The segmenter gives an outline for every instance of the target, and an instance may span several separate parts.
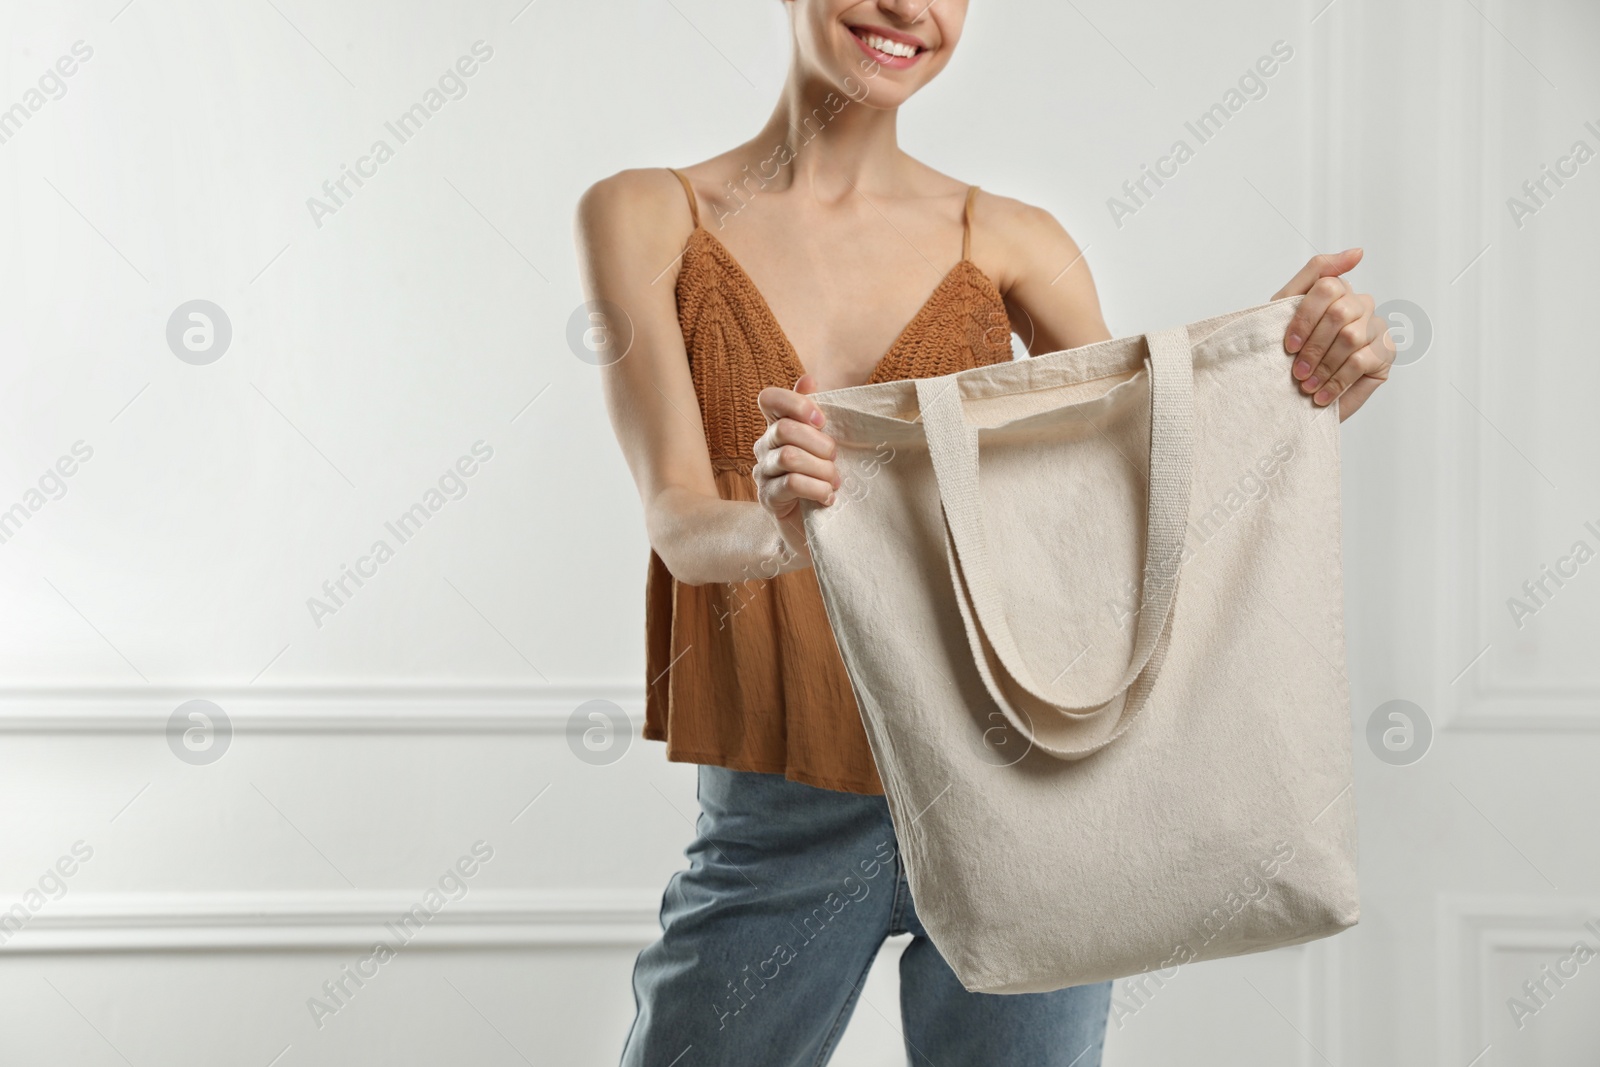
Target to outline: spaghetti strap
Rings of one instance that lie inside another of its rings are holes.
[[[682,185],[688,199],[694,225],[697,229],[700,224],[697,199],[695,192],[690,182],[684,174],[673,168],[666,168],[676,176]]]
[[[971,221],[971,214],[972,206],[978,187],[970,184],[966,197],[963,216],[963,239],[962,258],[965,262],[969,257]]]

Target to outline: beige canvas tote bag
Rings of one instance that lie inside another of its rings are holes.
[[[838,447],[842,489],[832,507],[807,506],[805,522],[817,577],[887,797],[918,915],[967,990],[1002,993],[1043,991],[1176,967],[1325,937],[1357,923],[1356,831],[1342,614],[1337,403],[1318,409],[1292,379],[1282,340],[1298,296],[1182,327],[929,379],[881,383],[817,394]]]

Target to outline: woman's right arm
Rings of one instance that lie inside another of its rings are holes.
[[[760,502],[724,501],[718,493],[676,309],[675,284],[691,221],[678,183],[664,170],[626,170],[594,184],[579,200],[575,232],[586,299],[605,302],[628,316],[633,340],[625,356],[601,367],[602,386],[610,420],[640,494],[650,544],[676,579],[691,585],[759,579],[810,565],[797,506],[800,498],[827,502],[838,484],[831,439],[820,429],[821,412],[797,391],[764,389],[760,402],[770,424],[756,448],[756,479]]]

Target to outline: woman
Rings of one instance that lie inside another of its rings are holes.
[[[813,1065],[826,1063],[855,1007],[870,964],[886,935],[912,934],[901,960],[900,1024],[915,1063],[1095,1066],[1106,1029],[1110,982],[1040,994],[996,995],[965,992],[918,921],[865,735],[809,563],[799,501],[830,504],[840,483],[823,415],[806,394],[875,381],[935,375],[1010,358],[1013,328],[1037,354],[1109,339],[1090,274],[1074,241],[1047,211],[961,184],[910,158],[896,146],[897,108],[948,64],[962,29],[967,0],[786,0],[794,46],[787,83],[767,125],[747,143],[685,170],[628,170],[596,183],[579,203],[578,236],[589,298],[632,331],[629,347],[608,360],[603,379],[611,420],[641,494],[652,548],[647,589],[647,738],[667,741],[669,759],[700,763],[697,835],[662,898],[662,938],[639,954],[633,978],[638,1012],[623,1052],[624,1065]],[[1312,403],[1353,413],[1386,377],[1395,351],[1372,300],[1338,278],[1361,259],[1358,249],[1312,259],[1276,296],[1306,296],[1285,337],[1286,368]]]

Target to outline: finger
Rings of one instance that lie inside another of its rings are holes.
[[[788,473],[775,478],[765,479],[761,482],[759,492],[762,503],[778,518],[785,518],[801,500],[809,500],[825,505],[832,501],[835,490],[831,483],[797,473]]]
[[[796,446],[825,459],[833,460],[837,453],[837,442],[825,431],[792,419],[781,419],[770,425],[758,443],[764,445],[764,449],[758,451],[758,458],[764,451],[787,445]]]
[[[1352,248],[1340,252],[1313,256],[1307,263],[1272,299],[1276,300],[1289,296],[1306,294],[1317,279],[1327,276],[1336,276],[1347,272],[1359,263],[1364,253],[1361,248]]]
[[[1386,356],[1380,343],[1376,340],[1352,353],[1339,368],[1314,395],[1313,400],[1319,406],[1324,406],[1340,396],[1357,382],[1370,377],[1374,380],[1381,381],[1380,374],[1385,374],[1387,369]]]
[[[1348,285],[1341,279],[1331,276],[1316,280],[1304,295],[1286,329],[1284,347],[1291,354],[1301,354],[1302,358],[1296,361],[1294,368],[1295,378],[1302,379],[1308,375],[1317,362],[1304,356],[1303,347],[1307,339],[1312,336],[1315,327],[1332,304],[1350,292]]]
[[[1375,318],[1373,324],[1378,329],[1373,343],[1381,359],[1381,366],[1378,371],[1369,372],[1370,375],[1381,380],[1387,379],[1398,354],[1398,349],[1388,322],[1381,318]]]
[[[776,478],[788,473],[798,473],[828,483],[835,488],[839,486],[840,480],[832,460],[821,457],[795,445],[784,445],[768,451],[757,464],[762,476],[769,479]]]
[[[1300,352],[1295,365],[1310,364],[1312,369],[1302,381],[1302,389],[1310,394],[1329,380],[1350,355],[1369,344],[1375,332],[1369,308],[1370,299],[1360,294],[1350,294],[1335,301],[1324,314]]]
[[[769,423],[781,418],[787,418],[820,427],[824,424],[825,418],[819,406],[798,391],[769,386],[760,391],[757,398],[758,406]],[[806,383],[810,375],[804,375],[796,385]]]

